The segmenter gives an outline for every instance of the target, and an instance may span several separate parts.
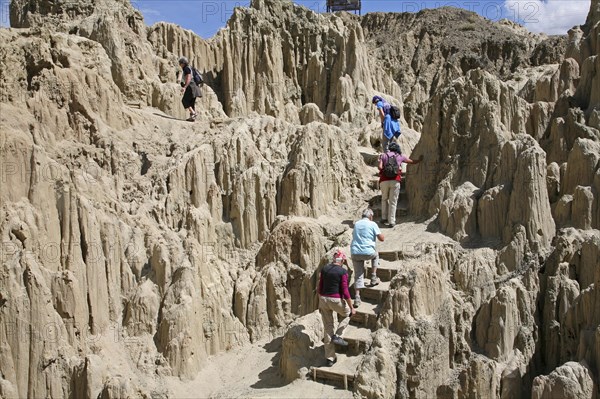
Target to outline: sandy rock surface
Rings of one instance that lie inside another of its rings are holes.
[[[248,8],[237,8],[226,27],[207,41],[171,23],[145,26],[141,13],[126,0],[79,1],[13,0],[10,5],[11,29],[0,28],[0,240],[0,397],[75,397],[80,398],[215,397],[517,398],[597,398],[600,368],[600,1],[593,0],[586,23],[558,37],[538,36],[507,20],[494,23],[466,11],[452,8],[397,14],[318,14],[285,0],[253,0]],[[381,285],[372,291],[373,307],[363,311],[351,349],[342,356],[350,365],[350,393],[310,379],[323,362],[322,331],[315,288],[320,270],[337,247],[349,250],[353,224],[368,205],[381,214],[376,172],[381,127],[369,99],[379,93],[403,109],[401,147],[413,160],[423,156],[423,163],[406,167],[396,227],[383,229]],[[185,54],[206,79],[196,123],[185,122],[177,80],[177,59]]]

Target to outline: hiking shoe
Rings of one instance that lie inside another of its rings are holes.
[[[195,121],[195,118],[190,116],[187,120],[186,118],[186,121],[193,122]]]
[[[387,223],[387,219],[381,219],[380,222],[382,225],[386,225]]]
[[[326,365],[327,367],[331,367],[337,362],[337,358],[332,360],[331,359],[327,359],[326,361]]]
[[[382,225],[384,225],[384,227],[392,228],[396,225],[388,222],[386,222]]]
[[[380,282],[379,278],[377,276],[373,276],[371,279],[371,283],[370,284],[371,286],[375,286],[379,284]]]
[[[332,342],[337,345],[344,346],[348,346],[348,342],[344,340],[340,337],[336,335],[334,335],[332,339]]]
[[[361,304],[362,303],[360,297],[356,297],[354,300],[353,304],[354,308],[358,308]]]

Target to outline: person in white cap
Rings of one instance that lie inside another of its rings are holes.
[[[333,262],[323,267],[320,273],[320,277],[318,286],[319,302],[319,309],[323,321],[324,331],[325,357],[326,355],[327,366],[331,367],[337,360],[334,344],[345,346],[349,345],[342,337],[343,334],[350,321],[350,317],[356,313],[355,309],[353,308],[348,288],[348,271],[342,266],[348,262],[346,256],[339,248],[334,254],[333,258]],[[337,330],[334,333],[334,313],[337,313],[339,322]],[[339,316],[344,317],[339,321]]]

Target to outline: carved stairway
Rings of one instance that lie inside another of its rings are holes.
[[[313,367],[310,372],[314,381],[341,386],[347,389],[353,386],[357,371],[363,359],[364,355],[371,345],[371,335],[377,328],[377,323],[380,309],[389,292],[391,281],[398,273],[400,269],[400,251],[379,251],[380,262],[376,273],[381,282],[375,286],[368,285],[372,270],[371,263],[366,261],[365,288],[361,289],[361,304],[358,308],[343,336],[349,345],[345,348],[336,345],[337,362],[331,367]],[[378,154],[369,149],[361,149],[361,153],[366,164],[369,168],[372,177],[369,182],[370,189],[378,189],[377,165],[378,161]],[[374,221],[381,220],[381,196],[377,195],[368,204],[374,212]],[[398,202],[397,219],[407,212],[407,200],[405,191],[403,186]],[[403,169],[403,182],[405,177],[405,169]],[[386,234],[385,228],[381,233]]]
[[[353,385],[356,373],[364,355],[371,345],[371,333],[377,329],[377,322],[380,308],[389,292],[390,282],[400,269],[400,264],[398,260],[398,252],[380,252],[380,262],[377,274],[380,279],[380,283],[372,287],[367,285],[361,291],[361,304],[356,310],[356,314],[351,318],[351,322],[342,337],[350,344],[345,348],[336,346],[337,362],[331,367],[313,367],[311,373],[313,380],[336,385],[349,389]],[[366,274],[370,279],[372,267],[369,263]]]

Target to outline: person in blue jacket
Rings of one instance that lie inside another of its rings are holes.
[[[394,120],[391,116],[389,111],[390,109],[390,104],[383,99],[382,97],[378,96],[373,96],[372,102],[377,108],[380,117],[383,130],[382,139],[382,152],[385,153],[388,151],[388,146],[394,139],[400,136],[401,132],[400,124],[398,120]]]

